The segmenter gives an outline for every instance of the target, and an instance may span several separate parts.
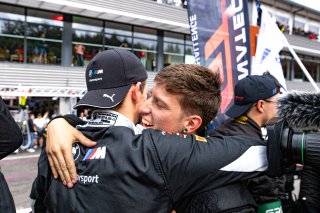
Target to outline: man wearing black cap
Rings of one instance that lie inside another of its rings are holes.
[[[280,85],[276,79],[271,75],[267,73],[261,76],[248,76],[237,83],[234,90],[234,104],[226,111],[226,115],[234,119],[229,122],[232,126],[236,125],[239,127],[238,131],[240,131],[239,134],[244,133],[253,137],[263,139],[265,138],[261,131],[261,127],[264,127],[267,121],[275,117],[277,112],[277,99],[279,95],[280,89]],[[216,131],[219,132],[221,128]]]
[[[221,137],[205,138],[195,135],[175,134],[149,129],[139,132],[135,125],[139,117],[138,109],[145,100],[147,89],[144,85],[147,77],[143,66],[139,60],[133,53],[122,50],[108,50],[100,53],[91,60],[86,70],[86,79],[88,92],[76,106],[94,106],[93,120],[76,126],[85,136],[97,142],[96,146],[92,148],[85,147],[80,144],[75,144],[72,150],[78,173],[78,183],[71,189],[66,188],[60,181],[53,179],[50,171],[46,154],[43,152],[40,158],[38,176],[35,181],[36,195],[35,211],[63,212],[169,212],[173,204],[185,196],[200,192],[209,190],[228,183],[253,177],[265,170],[267,166],[265,148],[260,140],[251,139],[247,137]],[[214,76],[218,75],[205,68],[208,75]],[[245,161],[248,167],[239,167],[239,163]],[[158,92],[165,89],[165,85],[162,85]],[[71,124],[73,117],[66,117]],[[161,97],[157,100],[161,106]],[[54,162],[62,159],[53,158]]]
[[[259,140],[266,144],[266,134],[261,130],[265,125],[267,121],[275,117],[277,112],[277,99],[280,93],[280,85],[276,79],[271,75],[267,73],[261,76],[248,76],[237,83],[234,90],[234,104],[225,112],[231,119],[210,133],[210,136],[233,136],[246,135]],[[245,183],[233,183],[202,194],[199,194],[191,199],[187,199],[183,202],[188,202],[190,212],[202,212],[198,210],[208,206],[212,200],[216,195],[221,202],[225,211],[248,212],[256,212],[256,200],[259,204],[273,202],[278,200],[279,190],[283,192],[284,183],[284,179],[273,179],[264,175]]]

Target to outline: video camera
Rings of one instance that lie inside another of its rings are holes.
[[[288,168],[294,164],[304,164],[312,166],[316,168],[320,168],[320,132],[316,132],[320,129],[320,94],[314,93],[304,93],[295,92],[291,93],[288,93],[283,97],[279,99],[279,109],[278,113],[279,117],[268,122],[266,126],[268,135],[267,152],[269,166],[268,167],[268,172],[270,176],[278,177],[284,174],[287,167]]]

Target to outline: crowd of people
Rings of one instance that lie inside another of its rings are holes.
[[[221,100],[220,86],[220,75],[203,66],[188,64],[178,64],[165,67],[155,76],[155,86],[148,92],[146,81],[147,73],[140,60],[131,51],[121,50],[106,50],[96,55],[89,63],[86,69],[86,80],[88,92],[74,107],[79,109],[89,107],[93,109],[91,118],[87,119],[87,110],[80,113],[80,118],[73,115],[58,116],[48,124],[42,120],[37,120],[32,113],[28,121],[29,129],[39,133],[38,127],[47,128],[47,139],[40,157],[38,174],[33,184],[30,197],[35,201],[32,206],[34,212],[197,212],[260,212],[264,209],[280,212],[281,202],[285,213],[297,211],[291,196],[291,191],[286,190],[286,177],[271,177],[267,175],[267,162],[266,151],[267,135],[263,130],[266,122],[275,117],[277,112],[277,99],[280,93],[280,85],[274,77],[267,73],[261,76],[249,76],[239,81],[235,87],[234,103],[226,113],[231,119],[208,133],[207,127],[219,111]],[[14,204],[0,196],[0,208],[6,205],[13,212]],[[12,148],[6,151],[6,155],[16,149],[22,138],[14,138],[11,142]],[[92,70],[104,70],[94,75],[88,74]],[[308,203],[317,209],[319,203]],[[18,130],[12,128],[11,133]]]
[[[312,40],[318,40],[318,36],[319,36],[317,32],[305,31],[299,27],[294,27],[293,30],[292,34],[301,36],[306,37]],[[281,32],[288,34],[289,34],[290,30],[289,29],[289,25],[285,24],[281,24],[280,22],[276,21],[276,23]]]

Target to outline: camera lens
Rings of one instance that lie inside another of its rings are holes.
[[[286,142],[288,143],[287,148],[287,153],[289,153],[288,158],[290,159],[291,163],[297,163],[311,165],[318,167],[320,167],[319,165],[320,159],[320,133],[315,133],[299,132],[297,133],[292,131],[288,134],[292,136],[288,137],[289,140]]]

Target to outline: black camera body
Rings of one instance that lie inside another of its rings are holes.
[[[292,92],[279,99],[279,118],[276,118],[267,123],[266,127],[268,136],[267,148],[268,164],[268,174],[274,177],[278,177],[284,174],[287,168],[295,164],[305,164],[320,169],[320,132],[316,131],[320,129],[320,93],[304,93]]]

